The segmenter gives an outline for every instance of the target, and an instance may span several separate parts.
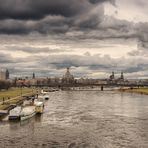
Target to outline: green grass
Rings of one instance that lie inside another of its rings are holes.
[[[21,94],[24,95],[31,94],[29,95],[36,93],[36,90],[31,88],[10,88],[12,89],[0,91],[0,101],[2,101],[4,96],[6,102],[7,101],[7,102],[8,103],[0,104],[0,110],[6,109],[6,108],[10,106],[10,104],[16,104],[21,98]],[[8,100],[8,98],[9,96],[11,100],[12,99],[13,100],[8,101],[6,100]]]
[[[10,99],[13,98],[20,96],[21,96],[21,91],[22,93],[22,95],[29,93],[35,92],[35,89],[34,92],[32,88],[21,88],[23,89],[19,88],[9,88],[11,89],[7,90],[0,91],[0,101],[2,101],[3,97],[7,100],[9,96]]]
[[[7,104],[3,104],[5,105],[0,105],[0,110],[4,110],[6,108],[10,106]]]
[[[143,94],[148,95],[148,88],[136,88],[132,89],[128,89],[124,91],[130,92]]]

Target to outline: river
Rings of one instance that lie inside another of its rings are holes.
[[[148,148],[148,96],[144,95],[137,94],[123,93],[114,91],[103,91],[105,92],[97,91],[61,91],[57,92],[50,92],[50,98],[45,104],[45,110],[43,116],[36,116],[24,122],[11,122],[6,121],[0,123],[0,148]]]

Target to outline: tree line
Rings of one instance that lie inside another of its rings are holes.
[[[5,89],[9,89],[11,87],[11,83],[8,81],[6,81],[0,80],[0,90]]]

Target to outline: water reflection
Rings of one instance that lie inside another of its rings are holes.
[[[143,148],[148,148],[148,101],[147,96],[142,95],[114,92],[108,91],[104,92],[96,91],[62,91],[60,92],[56,92],[50,93],[50,100],[45,103],[45,110],[43,116],[36,116],[31,119],[24,122],[8,123],[2,123],[0,126],[0,146],[6,148],[17,147],[21,146],[22,148],[29,147],[34,148],[32,147],[63,148],[121,148],[125,147],[131,148],[135,147],[136,148],[142,147]]]

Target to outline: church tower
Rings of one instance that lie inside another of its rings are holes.
[[[6,69],[5,76],[6,80],[9,79],[9,73],[8,69]]]
[[[115,75],[113,71],[109,78],[110,80],[114,80],[115,79]]]
[[[35,73],[33,73],[32,78],[33,79],[35,79]]]

